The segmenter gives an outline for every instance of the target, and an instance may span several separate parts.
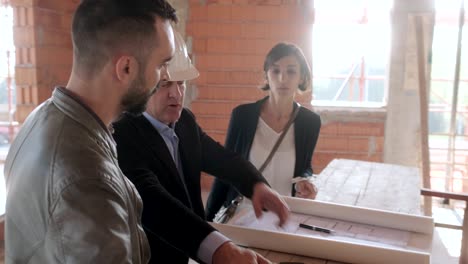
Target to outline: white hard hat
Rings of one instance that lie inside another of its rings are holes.
[[[199,73],[192,63],[190,58],[188,55],[187,48],[185,42],[179,32],[175,31],[174,32],[175,48],[175,52],[173,57],[169,63],[168,68],[169,77],[169,81],[183,81],[195,79],[199,76]]]

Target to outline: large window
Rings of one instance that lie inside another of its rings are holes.
[[[390,12],[393,0],[370,1],[354,0],[314,0],[315,16],[312,45],[313,53],[313,105],[342,106],[377,107],[385,105],[387,96],[385,80],[389,58],[390,40]]]
[[[468,20],[466,16],[460,20],[461,0],[436,0],[436,18],[432,49],[432,59],[431,84],[429,110],[429,136],[431,167],[431,181],[434,188],[447,191],[468,192],[468,71],[468,30],[465,24]],[[460,55],[456,52],[460,46]],[[467,4],[465,0],[465,10]]]

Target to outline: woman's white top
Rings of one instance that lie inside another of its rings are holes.
[[[272,188],[280,194],[284,196],[291,196],[292,185],[291,180],[294,176],[295,158],[294,125],[291,125],[273,157],[262,173]],[[282,132],[278,133],[268,126],[266,122],[261,117],[259,120],[249,156],[249,161],[258,169],[262,166]]]

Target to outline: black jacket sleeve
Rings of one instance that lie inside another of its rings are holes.
[[[267,183],[264,178],[255,166],[235,152],[224,147],[207,135],[195,121],[195,118],[189,110],[184,110],[178,123],[184,123],[183,131],[179,131],[180,135],[185,134],[183,138],[188,141],[191,135],[186,135],[189,133],[195,135],[191,141],[192,148],[200,150],[199,153],[191,152],[192,160],[189,162],[191,166],[197,166],[197,164],[193,164],[193,157],[201,155],[201,170],[210,174],[223,181],[231,184],[245,196],[251,198],[253,192],[253,188],[256,183],[261,182]],[[186,149],[186,153],[191,151]]]
[[[142,222],[146,233],[157,236],[164,241],[195,259],[197,258],[197,253],[199,246],[209,233],[213,232],[215,229],[200,217],[169,193],[159,181],[157,176],[149,168],[149,162],[148,153],[144,153],[145,149],[139,144],[135,134],[130,132],[126,129],[116,129],[114,135],[117,143],[119,165],[125,175],[132,181],[139,193],[143,201],[143,207]],[[176,232],[182,234],[190,234],[190,239],[185,239],[187,237],[175,235]]]

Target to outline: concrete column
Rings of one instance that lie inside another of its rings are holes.
[[[410,14],[423,13],[434,13],[434,5],[433,0],[395,0],[392,15],[392,33],[391,54],[388,76],[388,97],[387,116],[385,132],[384,162],[412,166],[419,166],[420,160],[420,134],[421,130],[419,104],[419,94],[417,84],[417,66],[415,57],[412,60],[408,58],[407,53],[416,54],[411,49],[416,48],[407,45],[408,38],[415,37],[408,29],[408,18]],[[415,82],[408,82],[408,77],[405,73],[410,70],[415,73]],[[432,46],[432,36],[429,34],[425,36],[424,42]],[[427,64],[426,69],[431,65]]]

